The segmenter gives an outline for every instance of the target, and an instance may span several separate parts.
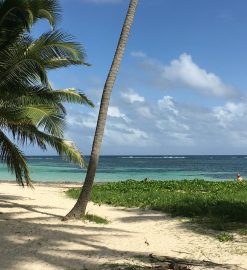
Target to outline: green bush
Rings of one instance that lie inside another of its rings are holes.
[[[231,181],[216,182],[200,180],[164,181],[141,181],[127,180],[127,181],[99,184],[95,184],[93,190],[91,198],[92,201],[99,204],[107,204],[115,206],[132,207],[138,207],[161,211],[176,216],[182,216],[191,218],[193,220],[213,229],[223,230],[230,229],[243,228],[245,223],[247,223],[247,182],[245,181],[240,183]],[[68,196],[76,199],[79,195],[80,189],[71,189],[66,192]]]

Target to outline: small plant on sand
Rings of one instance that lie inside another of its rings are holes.
[[[217,234],[217,238],[220,242],[224,242],[233,241],[234,238],[232,234],[226,233],[222,233],[218,235]]]
[[[247,237],[247,228],[242,228],[244,229],[240,229],[239,232],[240,235],[246,235]]]
[[[87,213],[86,215],[82,216],[82,219],[85,220],[99,224],[109,224],[109,221],[106,219],[99,216]]]

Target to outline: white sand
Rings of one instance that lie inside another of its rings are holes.
[[[204,235],[192,228],[183,220],[176,218],[172,218],[159,212],[101,206],[90,204],[88,208],[89,212],[106,218],[112,222],[107,225],[98,225],[93,223],[78,221],[61,222],[61,216],[65,215],[74,204],[74,200],[67,198],[64,193],[68,185],[36,185],[34,190],[24,189],[12,183],[0,183],[0,269],[36,270],[89,269],[112,269],[108,264],[137,264],[142,265],[142,261],[151,253],[157,255],[188,259],[209,260],[216,263],[232,265],[228,268],[220,267],[211,268],[195,266],[191,269],[247,269],[247,237],[235,237],[234,242],[221,243],[210,234]]]

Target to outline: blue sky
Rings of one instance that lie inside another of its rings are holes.
[[[123,60],[114,89],[109,110],[106,130],[101,154],[246,154],[247,144],[247,100],[246,96],[247,76],[247,1],[239,0],[237,4],[231,0],[140,0],[140,2]],[[67,105],[68,111],[66,137],[74,141],[84,154],[89,154],[97,118],[98,106],[107,73],[112,60],[128,5],[129,0],[61,0],[62,11],[62,19],[58,27],[71,34],[84,46],[91,67],[74,67],[50,72],[50,79],[55,88],[75,87],[84,91],[96,104],[95,109],[71,105]],[[47,23],[41,23],[34,28],[35,37],[48,29]],[[27,149],[26,154],[42,154],[36,149]],[[52,150],[43,154],[53,154]]]

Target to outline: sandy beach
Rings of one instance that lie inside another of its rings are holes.
[[[72,269],[86,269],[90,270],[97,269],[125,269],[116,267],[116,265],[123,267],[127,265],[149,265],[149,254],[160,256],[169,256],[186,260],[200,260],[201,266],[192,265],[190,269],[234,269],[238,270],[247,269],[247,237],[235,237],[233,242],[221,243],[214,237],[213,232],[203,233],[190,226],[186,219],[174,218],[159,212],[136,209],[130,209],[89,204],[88,212],[108,219],[110,223],[106,225],[101,225],[83,221],[73,221],[61,222],[61,217],[65,215],[74,204],[74,200],[67,198],[64,191],[72,185],[62,184],[36,184],[34,190],[20,187],[13,183],[0,183],[0,216],[1,224],[0,269],[18,270],[43,269],[51,270]],[[210,261],[216,264],[207,267],[203,261]]]

